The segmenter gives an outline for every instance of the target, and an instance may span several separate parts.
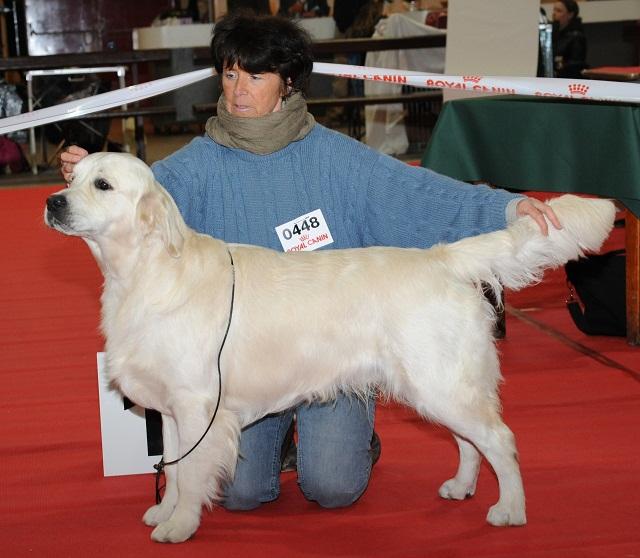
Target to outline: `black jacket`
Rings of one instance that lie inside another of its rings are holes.
[[[587,67],[586,60],[586,54],[587,50],[586,39],[583,26],[580,17],[571,20],[565,28],[560,31],[555,24],[553,31],[553,41],[554,73],[556,77],[565,78],[582,78],[581,71]]]

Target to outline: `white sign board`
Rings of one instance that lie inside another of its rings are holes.
[[[445,75],[495,76],[535,76],[537,68],[539,36],[539,16],[540,0],[451,0],[448,5],[447,24],[447,42],[445,60]],[[445,101],[465,96],[478,96],[478,92],[470,94],[462,91],[446,91]]]
[[[147,426],[144,409],[138,406],[134,406],[126,410],[122,395],[116,390],[109,386],[106,376],[105,353],[97,353],[97,361],[102,447],[104,476],[114,476],[149,473],[154,472],[153,465],[160,461],[160,455],[148,455]]]

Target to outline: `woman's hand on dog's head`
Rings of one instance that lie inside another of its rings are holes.
[[[66,183],[70,183],[73,177],[73,171],[76,164],[83,158],[88,155],[88,151],[79,146],[71,145],[60,154],[60,171]]]

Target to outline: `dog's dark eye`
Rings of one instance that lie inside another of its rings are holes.
[[[113,190],[110,184],[105,180],[101,178],[99,178],[94,181],[94,185],[97,189],[105,191],[109,190]]]

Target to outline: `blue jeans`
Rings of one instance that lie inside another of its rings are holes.
[[[245,428],[241,433],[239,458],[234,480],[227,488],[223,506],[231,510],[249,510],[276,499],[280,491],[281,445],[295,413],[298,434],[297,455],[298,483],[306,498],[328,508],[348,506],[357,500],[367,487],[372,465],[370,450],[376,402],[371,397],[366,403],[356,397],[340,394],[335,402],[306,404],[285,412],[268,416]]]

